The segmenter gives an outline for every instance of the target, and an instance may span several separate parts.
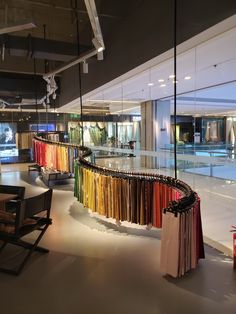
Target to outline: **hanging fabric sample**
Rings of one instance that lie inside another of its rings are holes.
[[[37,163],[41,166],[64,172],[74,173],[74,161],[79,155],[79,148],[76,146],[71,146],[63,144],[53,143],[49,143],[40,141],[34,139],[33,143],[34,153],[34,158]]]
[[[33,132],[24,132],[20,133],[16,133],[16,148],[21,149],[29,149],[33,147],[33,139],[35,135],[35,133]]]
[[[161,271],[174,277],[180,277],[190,270],[196,268],[199,259],[204,257],[204,252],[202,230],[200,212],[200,202],[199,197],[190,208],[180,207],[175,206],[173,212],[169,206],[173,202],[177,204],[180,199],[184,196],[183,192],[171,184],[171,180],[159,179],[136,176],[117,173],[111,174],[105,170],[84,166],[78,162],[76,166],[75,187],[75,194],[80,202],[86,207],[99,214],[120,221],[127,221],[142,225],[151,225],[155,227],[162,228],[161,245],[161,256],[160,263]]]

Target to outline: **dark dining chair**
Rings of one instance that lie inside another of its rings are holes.
[[[23,186],[6,185],[5,185],[0,185],[0,193],[9,194],[13,194],[17,195],[16,199],[23,200],[25,195],[25,187]]]
[[[47,190],[47,191],[33,197],[22,200],[14,200],[7,202],[12,204],[11,208],[15,208],[15,213],[1,210],[0,213],[0,241],[3,243],[0,247],[0,253],[2,253],[7,244],[12,244],[23,248],[28,251],[26,255],[16,268],[2,267],[0,265],[0,272],[3,272],[16,275],[20,274],[25,265],[34,251],[45,253],[49,253],[49,250],[38,246],[39,243],[47,229],[52,223],[52,219],[50,217],[50,213],[52,197],[52,189]],[[38,231],[39,233],[33,243],[27,242],[21,238],[34,231]]]

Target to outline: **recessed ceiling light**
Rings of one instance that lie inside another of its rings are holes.
[[[175,78],[175,75],[173,74],[171,75],[169,75],[169,77],[170,79]]]
[[[153,86],[155,84],[151,82],[147,84],[149,85],[147,86]]]
[[[185,76],[184,79],[186,80],[190,80],[191,78],[191,76]]]
[[[177,85],[178,81],[179,80],[174,80],[172,81],[174,85],[176,83]]]
[[[160,87],[166,87],[166,84],[161,84]]]
[[[166,80],[163,79],[159,79],[158,82],[162,83]]]

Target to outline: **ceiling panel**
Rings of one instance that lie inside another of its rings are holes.
[[[211,98],[223,101],[214,105],[196,101],[194,104],[182,104],[178,101],[179,111],[186,111],[191,112],[202,111],[203,105],[212,112],[226,111],[234,109],[235,104],[225,104],[223,100],[236,100],[236,89],[235,84],[227,85],[222,85],[236,80],[236,27],[224,33],[215,37],[200,45],[177,56],[177,93],[180,95],[191,92],[194,96]],[[171,58],[161,63],[148,68],[132,76],[132,71],[129,73],[130,77],[120,83],[114,85],[97,93],[90,93],[84,97],[85,104],[88,99],[100,99],[105,101],[114,100],[120,100],[123,104],[127,101],[142,101],[159,99],[172,97],[174,93],[174,87],[173,78],[168,78],[173,72],[173,59]],[[216,88],[206,89],[210,86],[219,86]],[[187,76],[191,76],[189,80],[184,79]],[[161,78],[165,82],[158,82]],[[153,83],[151,87],[149,83]],[[197,90],[205,89],[201,91]],[[181,109],[181,106],[185,107]]]

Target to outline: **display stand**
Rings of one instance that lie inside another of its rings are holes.
[[[28,171],[36,171],[41,172],[41,168],[40,165],[36,164],[32,164],[34,165],[29,165],[28,167]]]
[[[189,185],[180,180],[154,173],[144,173],[128,171],[123,171],[102,167],[93,163],[92,153],[90,149],[82,146],[59,143],[37,138],[34,145],[36,160],[41,166],[54,165],[55,171],[44,172],[43,179],[48,184],[60,180],[64,180],[68,178],[68,170],[63,178],[61,175],[63,169],[72,169],[72,163],[74,164],[73,171],[75,178],[75,195],[80,203],[95,212],[108,218],[113,218],[116,225],[118,226],[124,221],[142,225],[146,225],[148,230],[152,227],[162,228],[161,247],[160,268],[163,274],[167,274],[173,277],[180,277],[189,271],[196,268],[198,263],[199,259],[204,258],[204,250],[200,208],[200,200],[197,194],[193,191]]]
[[[46,169],[42,167],[41,170],[41,178],[46,185],[50,187],[51,186],[58,182],[61,182],[71,178],[71,175],[68,173],[64,173],[50,169]]]

